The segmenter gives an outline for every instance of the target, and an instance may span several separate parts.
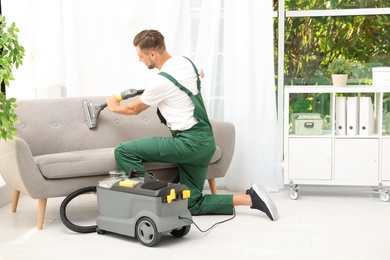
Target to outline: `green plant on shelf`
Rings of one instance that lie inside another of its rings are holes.
[[[328,72],[330,75],[335,74],[345,74],[350,75],[352,72],[352,63],[342,58],[338,58],[329,63],[328,70]]]

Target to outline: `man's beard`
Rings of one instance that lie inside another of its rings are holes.
[[[148,69],[151,69],[149,70],[156,68],[156,66],[154,62],[152,61],[150,65],[149,64]]]

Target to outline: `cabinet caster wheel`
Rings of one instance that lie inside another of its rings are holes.
[[[382,191],[380,194],[380,199],[384,202],[386,202],[390,200],[390,198],[389,191]]]
[[[292,200],[296,200],[298,197],[298,189],[291,189],[290,192],[290,197]]]

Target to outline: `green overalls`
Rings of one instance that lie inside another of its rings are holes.
[[[188,208],[192,215],[219,214],[233,214],[232,200],[234,195],[216,195],[202,194],[207,171],[210,161],[216,149],[213,131],[202,99],[200,85],[200,79],[197,69],[190,59],[186,58],[191,62],[197,76],[198,95],[194,95],[186,88],[179,83],[171,76],[164,72],[160,72],[159,75],[166,77],[189,96],[195,105],[194,116],[199,122],[191,128],[184,131],[177,131],[171,130],[172,137],[155,137],[135,140],[119,144],[115,150],[115,156],[119,169],[129,173],[133,168],[142,171],[147,171],[142,163],[146,161],[151,162],[155,161],[159,162],[178,163],[180,183],[186,185],[190,191],[190,197],[188,201]],[[157,113],[162,123],[166,124],[165,120],[158,109]]]

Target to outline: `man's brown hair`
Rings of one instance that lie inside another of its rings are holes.
[[[133,44],[135,47],[139,46],[140,50],[143,52],[147,52],[151,50],[155,50],[159,53],[161,53],[166,50],[166,47],[164,41],[164,37],[159,31],[155,30],[143,30],[135,36],[134,41],[133,39]]]

